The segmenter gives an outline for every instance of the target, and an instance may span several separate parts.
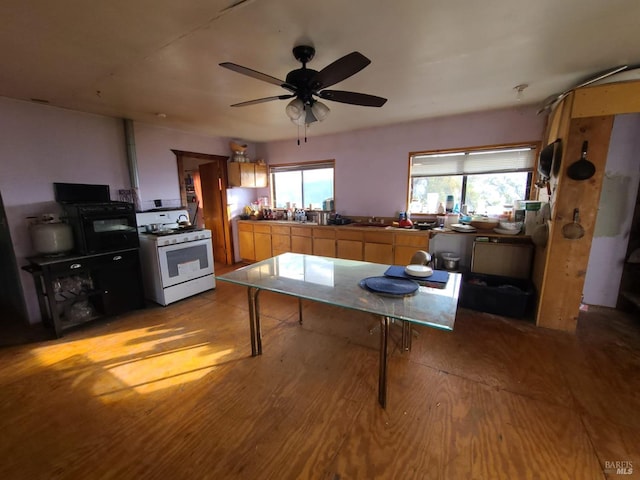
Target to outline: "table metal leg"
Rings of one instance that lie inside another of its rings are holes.
[[[261,290],[255,287],[248,287],[248,300],[250,324],[251,342],[252,356],[262,355],[261,333],[260,324],[259,305],[258,296]]]
[[[303,322],[302,311],[302,299],[300,298],[298,298],[299,316],[299,323],[301,326]]]
[[[390,318],[386,316],[381,316],[380,343],[380,354],[379,377],[379,386],[378,399],[382,408],[386,408],[386,402],[387,384],[386,380],[387,374],[387,360],[388,342],[390,326]]]
[[[403,351],[410,351],[412,343],[412,332],[411,323],[403,320],[402,325],[402,347]]]

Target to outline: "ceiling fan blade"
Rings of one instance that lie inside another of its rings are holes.
[[[333,85],[357,73],[371,63],[369,59],[360,53],[355,51],[340,58],[319,71],[316,76],[313,90],[317,91]]]
[[[249,68],[245,67],[229,62],[224,62],[219,64],[221,66],[228,69],[236,72],[250,77],[256,79],[269,83],[280,86],[294,93],[297,90],[295,86],[289,84],[284,81],[266,74],[259,72]]]
[[[231,107],[237,107],[244,106],[253,105],[270,101],[277,100],[287,99],[291,98],[295,96],[293,93],[289,95],[283,95],[267,97],[239,103],[231,105]]]
[[[324,90],[317,94],[320,98],[332,101],[362,106],[381,107],[387,102],[387,99],[382,97],[354,92],[335,90]]]

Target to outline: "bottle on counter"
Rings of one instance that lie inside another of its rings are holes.
[[[454,196],[452,195],[447,195],[446,198],[446,202],[445,209],[447,213],[451,213],[453,212],[454,204]]]

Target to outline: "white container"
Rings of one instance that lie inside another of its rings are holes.
[[[460,257],[456,254],[449,252],[442,252],[441,255],[443,267],[447,270],[456,270],[458,269]]]
[[[525,231],[525,235],[532,235],[538,223],[537,222],[538,211],[530,210],[526,210],[525,213],[524,225]]]
[[[29,228],[32,244],[34,249],[37,254],[46,255],[58,254],[68,252],[73,249],[73,236],[71,227],[68,224],[60,222],[53,222],[49,223],[34,223]]]
[[[457,223],[459,223],[459,214],[447,214],[445,217],[444,226],[448,228]]]

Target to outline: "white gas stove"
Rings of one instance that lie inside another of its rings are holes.
[[[211,230],[180,227],[179,222],[184,219],[188,219],[188,212],[183,210],[138,213],[136,216],[139,234],[141,259],[146,298],[165,306],[178,300],[215,288],[214,269]]]

